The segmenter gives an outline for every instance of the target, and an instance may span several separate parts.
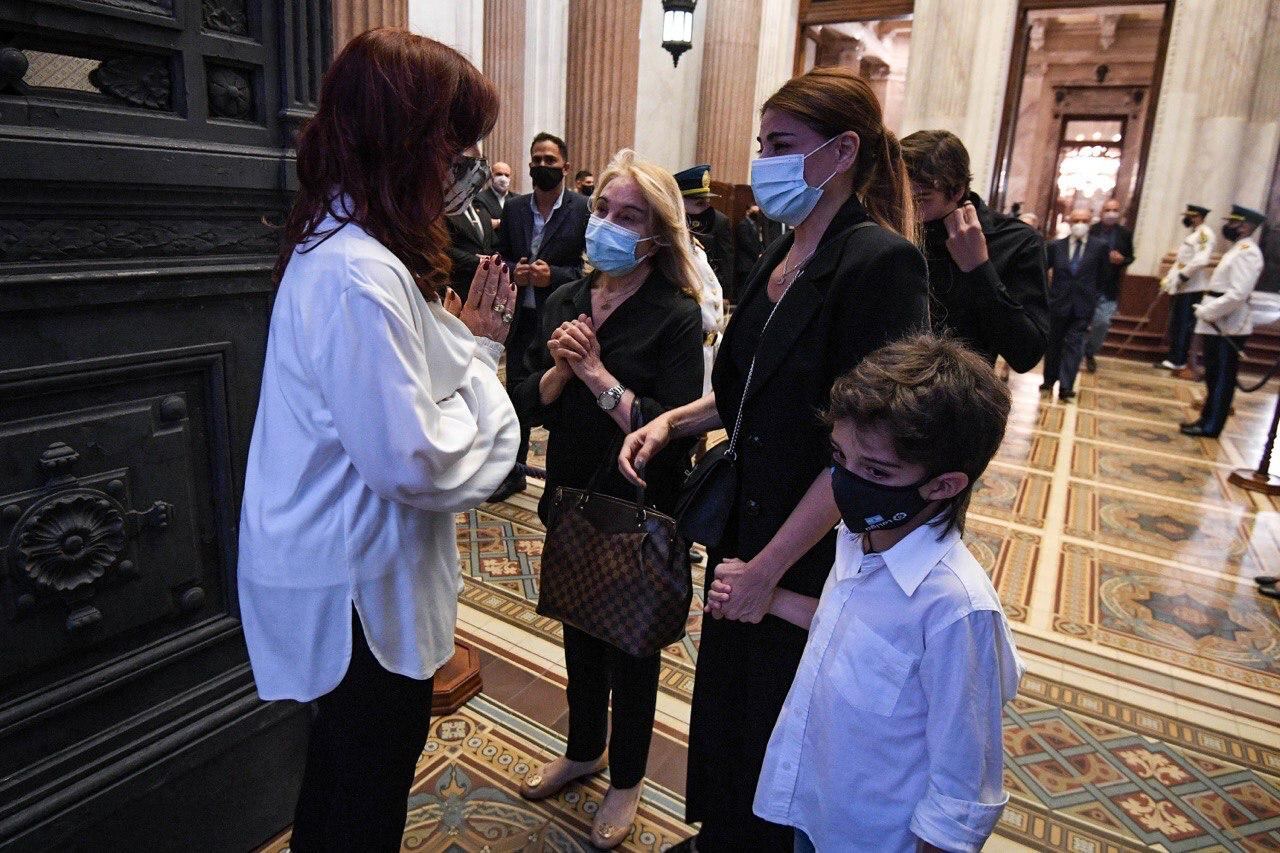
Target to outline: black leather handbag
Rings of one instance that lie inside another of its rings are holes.
[[[634,502],[596,492],[601,473],[616,461],[621,445],[614,446],[604,465],[596,471],[586,489],[558,487],[553,498],[542,558],[537,613],[569,624],[634,656],[650,656],[684,635],[693,593],[687,543],[679,533],[674,519],[645,505],[645,489],[637,487]],[[639,429],[641,419],[638,405],[632,404],[632,430]]]

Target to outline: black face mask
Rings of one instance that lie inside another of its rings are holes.
[[[699,214],[687,216],[687,224],[691,231],[703,235],[710,234],[714,227],[715,219],[715,208],[708,207],[706,210]]]
[[[895,529],[902,526],[918,515],[931,501],[920,494],[919,489],[932,478],[927,476],[917,483],[905,486],[886,486],[869,481],[854,474],[837,463],[831,467],[833,491],[836,503],[846,527],[856,535],[870,531]]]
[[[1181,221],[1184,227],[1191,228],[1193,225],[1194,220],[1188,216],[1184,216]]]
[[[1233,223],[1227,223],[1222,226],[1221,231],[1223,237],[1229,241],[1234,242],[1240,239],[1241,232],[1240,225]]]
[[[564,177],[564,172],[562,168],[547,166],[531,166],[529,170],[530,176],[535,187],[544,191],[550,191],[560,184]]]

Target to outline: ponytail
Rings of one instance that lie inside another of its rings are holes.
[[[857,191],[870,216],[880,225],[916,242],[917,230],[909,179],[899,142],[893,132],[884,127],[881,136],[881,146],[868,146],[871,154],[865,168],[860,169],[860,175],[865,176]],[[864,160],[860,151],[858,161]]]

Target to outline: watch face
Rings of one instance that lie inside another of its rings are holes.
[[[622,394],[616,387],[612,389],[607,389],[600,394],[597,399],[598,404],[604,411],[610,411],[616,407],[620,401]]]

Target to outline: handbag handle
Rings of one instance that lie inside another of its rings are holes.
[[[609,452],[604,461],[593,473],[585,489],[585,496],[582,503],[586,503],[596,491],[601,477],[611,463],[616,467],[618,458],[627,435],[640,429],[644,424],[644,417],[640,405],[639,397],[633,393],[633,397],[630,412],[630,430],[622,433],[615,441],[611,443]],[[646,488],[638,485],[635,488],[635,502],[640,509],[640,522],[644,521]]]

